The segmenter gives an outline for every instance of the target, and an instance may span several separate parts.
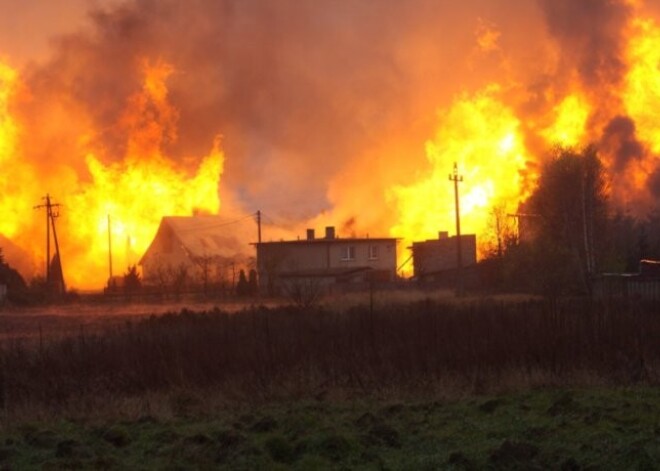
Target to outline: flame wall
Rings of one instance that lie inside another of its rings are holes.
[[[485,235],[492,206],[514,211],[534,187],[538,165],[553,145],[598,144],[610,173],[612,198],[619,207],[641,215],[656,207],[660,192],[660,120],[656,117],[660,95],[660,27],[658,6],[641,0],[540,0],[536,1],[468,0],[460,3],[431,0],[327,3],[314,1],[118,0],[90,11],[87,23],[58,36],[47,54],[35,60],[0,50],[0,192],[0,233],[23,250],[23,272],[34,272],[43,266],[44,214],[32,209],[47,191],[62,205],[58,222],[66,277],[76,287],[100,287],[107,276],[107,215],[111,214],[119,269],[137,261],[150,242],[161,216],[202,212],[250,213],[258,208],[297,234],[306,226],[337,225],[342,235],[393,235],[409,241],[435,237],[440,229],[453,231],[453,189],[447,177],[455,160],[464,179],[461,187],[464,231]]]

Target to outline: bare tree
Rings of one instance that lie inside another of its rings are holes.
[[[486,254],[490,257],[495,256],[499,258],[503,257],[507,249],[512,246],[518,243],[514,218],[508,212],[505,204],[497,204],[492,207],[490,211],[486,236],[486,241],[484,245]]]
[[[173,270],[172,283],[172,289],[174,293],[177,298],[185,291],[189,278],[188,267],[182,263],[177,268]]]
[[[170,265],[158,264],[155,270],[155,276],[158,288],[158,291],[161,295],[166,296],[168,291],[168,289],[172,282],[172,273],[173,271]]]
[[[211,269],[213,261],[213,257],[205,254],[205,255],[195,258],[195,264],[199,267],[200,271],[200,277],[203,290],[204,294],[208,294],[209,283],[210,281]]]
[[[288,281],[283,285],[287,296],[296,306],[305,309],[309,308],[317,304],[321,299],[323,292],[323,285],[318,279],[306,278]]]

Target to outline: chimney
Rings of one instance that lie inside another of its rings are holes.
[[[325,238],[328,239],[335,239],[335,227],[333,226],[327,226],[325,229]]]
[[[448,232],[449,231],[439,231],[438,235],[438,239],[447,239],[449,237]]]
[[[307,229],[307,240],[314,240],[315,238],[315,230],[313,229]]]

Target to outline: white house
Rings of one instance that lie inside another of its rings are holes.
[[[260,290],[265,294],[283,294],[294,284],[302,282],[313,282],[328,290],[337,289],[367,282],[388,282],[396,278],[397,250],[398,239],[394,238],[340,238],[336,236],[334,226],[326,227],[325,237],[316,239],[314,230],[308,229],[306,239],[257,243],[257,266]]]

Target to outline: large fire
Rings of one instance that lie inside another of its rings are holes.
[[[497,99],[498,87],[493,87],[473,96],[462,96],[453,105],[449,111],[441,114],[437,135],[434,140],[427,142],[427,156],[431,167],[428,173],[415,185],[394,187],[389,196],[397,204],[399,211],[399,222],[392,227],[392,234],[409,242],[423,238],[435,238],[440,228],[447,230],[454,228],[454,189],[448,178],[452,162],[460,163],[459,173],[463,174],[464,180],[460,185],[462,228],[467,233],[482,233],[486,228],[489,212],[494,204],[508,205],[511,212],[515,212],[515,204],[526,196],[522,174],[531,156],[524,145],[519,121],[512,110]]]
[[[400,259],[408,258],[405,248],[413,241],[436,238],[439,231],[454,231],[454,187],[448,176],[458,164],[462,231],[486,240],[492,230],[492,213],[514,213],[535,188],[539,166],[553,147],[597,144],[610,178],[612,199],[621,209],[647,210],[654,206],[650,178],[660,167],[660,26],[642,1],[621,0],[588,6],[603,9],[619,7],[630,13],[621,25],[603,15],[603,28],[615,28],[617,61],[608,62],[609,49],[602,47],[589,66],[576,67],[578,53],[598,46],[601,36],[581,41],[567,34],[580,51],[561,51],[562,43],[550,34],[545,38],[548,61],[534,78],[515,75],[507,53],[507,30],[479,15],[471,48],[501,63],[498,76],[479,77],[479,55],[465,54],[475,73],[453,93],[431,97],[437,110],[435,131],[426,133],[426,160],[407,173],[400,157],[411,149],[400,122],[394,120],[387,133],[368,125],[380,111],[374,104],[390,92],[386,86],[363,106],[349,102],[360,97],[340,87],[331,91],[313,71],[313,61],[294,62],[308,51],[296,35],[271,46],[291,49],[274,55],[283,62],[265,62],[268,73],[256,72],[263,58],[243,44],[226,57],[241,64],[225,76],[208,65],[195,70],[210,74],[194,80],[213,88],[215,80],[224,80],[213,93],[230,103],[246,128],[239,147],[247,155],[230,155],[230,162],[256,162],[238,167],[244,172],[234,178],[233,194],[250,208],[290,214],[289,208],[272,208],[236,183],[243,179],[251,190],[269,187],[264,182],[268,177],[301,175],[300,180],[332,170],[320,183],[299,188],[329,188],[330,210],[311,220],[341,226],[343,220],[352,233],[387,234],[402,238]],[[201,93],[170,95],[170,82],[186,83],[188,71],[200,57],[199,47],[167,57],[192,58],[179,73],[177,60],[153,60],[158,54],[130,58],[141,70],[142,83],[126,80],[122,111],[96,121],[80,106],[79,95],[35,94],[17,70],[0,61],[0,192],[0,233],[32,257],[32,275],[42,273],[45,256],[44,214],[33,209],[47,192],[61,205],[57,226],[61,236],[63,270],[70,287],[101,288],[107,279],[108,228],[114,245],[114,261],[118,271],[138,262],[151,241],[162,216],[220,212],[219,183],[225,164],[219,138],[206,144],[206,157],[169,155],[183,128],[181,95],[197,101],[187,109],[205,110]],[[392,63],[404,56],[410,69],[425,69],[433,48],[415,28],[405,41],[395,41]],[[311,155],[306,162],[289,149],[302,142],[297,151],[333,145],[335,133],[340,144],[333,151],[360,149],[337,170]],[[265,77],[275,80],[291,62],[296,76],[304,78],[301,96],[282,79],[282,88],[270,89]],[[361,94],[370,94],[370,75],[345,71]],[[124,140],[121,146],[106,146],[101,121]],[[390,62],[376,63],[374,75],[387,83]],[[557,9],[560,14],[583,8],[566,0]],[[341,127],[343,117],[350,115],[362,128]],[[61,59],[66,67],[82,59],[72,53]],[[231,121],[221,131],[231,138],[236,129]],[[390,101],[403,110],[428,108]],[[84,58],[95,46],[91,43],[77,49]],[[284,181],[274,185],[280,190],[295,186],[297,182]],[[351,148],[360,133],[373,136]],[[313,34],[290,19],[291,29]],[[297,218],[301,228],[308,224],[309,213]],[[318,119],[319,137],[307,132]],[[113,16],[100,16],[100,25],[107,27]],[[550,10],[558,4],[547,1],[537,2]],[[330,94],[327,104],[310,101]],[[365,151],[364,141],[379,146]],[[340,40],[350,41],[353,35],[339,35]],[[425,139],[413,134],[421,146]],[[225,54],[219,42],[214,47]]]
[[[436,237],[439,229],[454,231],[454,190],[448,178],[453,162],[457,162],[464,180],[460,185],[462,233],[475,233],[485,242],[493,230],[493,211],[497,208],[512,214],[529,195],[537,176],[535,164],[546,156],[533,151],[529,141],[542,141],[546,152],[556,146],[577,147],[600,141],[603,128],[625,113],[634,123],[628,143],[618,135],[610,148],[605,141],[599,151],[611,173],[613,199],[629,211],[631,200],[637,207],[645,205],[645,190],[649,176],[657,166],[660,153],[660,27],[653,19],[636,17],[631,22],[624,51],[627,70],[622,84],[610,84],[611,90],[587,90],[574,78],[563,95],[549,97],[552,104],[544,116],[523,116],[499,97],[500,85],[492,84],[479,92],[460,96],[449,109],[441,111],[436,138],[427,143],[428,171],[415,183],[389,190],[390,200],[398,207],[399,219],[391,228],[391,234],[403,238],[406,245],[415,240]],[[617,169],[617,155],[633,144],[640,149],[625,166]],[[601,101],[601,95],[615,95],[614,103]],[[653,153],[653,158],[643,158],[645,152]],[[624,103],[621,109],[617,107],[616,102]]]
[[[37,260],[45,260],[45,228],[42,215],[35,214],[34,207],[48,191],[61,205],[57,224],[61,239],[62,258],[66,281],[70,286],[88,288],[103,286],[108,276],[108,253],[110,239],[115,244],[113,257],[115,266],[123,270],[131,264],[136,264],[152,240],[162,215],[189,215],[197,212],[217,214],[220,207],[218,188],[224,160],[219,140],[212,144],[209,155],[201,159],[193,171],[181,168],[163,154],[163,144],[176,137],[176,112],[168,102],[166,80],[173,71],[171,66],[162,62],[151,64],[143,62],[144,86],[129,99],[120,124],[126,128],[126,154],[121,160],[105,163],[85,141],[95,130],[80,128],[81,152],[79,158],[85,162],[86,174],[79,174],[73,166],[58,169],[54,179],[22,164],[16,141],[20,130],[12,118],[8,106],[17,74],[7,66],[2,66],[2,87],[0,91],[0,159],[6,169],[0,182],[4,196],[0,232],[36,256]]]

